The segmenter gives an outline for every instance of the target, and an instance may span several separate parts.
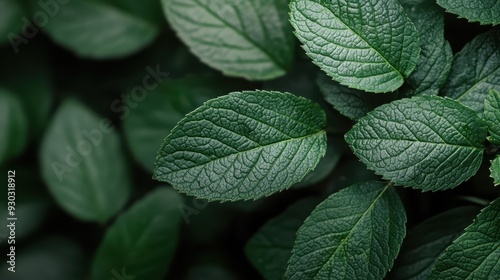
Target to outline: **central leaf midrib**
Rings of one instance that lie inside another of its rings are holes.
[[[218,158],[190,167],[181,169],[178,169],[169,173],[170,174],[175,174],[175,173],[190,169],[202,167],[210,163],[223,160],[224,159],[234,156],[236,156],[240,154],[247,153],[261,149],[278,144],[291,142],[298,141],[308,138],[312,138],[325,132],[324,130],[320,130],[320,131],[295,138],[292,138],[267,144],[265,145],[260,145],[257,147],[252,148],[248,150],[240,151]]]
[[[477,87],[483,83],[486,80],[495,74],[500,71],[500,66],[497,67],[497,68],[490,73],[486,75],[482,78],[476,82],[469,88],[464,92],[456,97],[455,99],[457,100],[461,100],[471,92]]]
[[[277,66],[283,70],[287,69],[286,68],[284,64],[283,66],[276,58],[274,58],[272,54],[247,35],[245,32],[242,32],[233,26],[228,22],[222,18],[220,17],[215,13],[208,7],[204,5],[197,0],[192,0],[195,2],[207,12],[219,20],[225,25],[232,30],[244,38],[250,43],[253,45],[263,53]],[[265,28],[264,26],[261,27]]]

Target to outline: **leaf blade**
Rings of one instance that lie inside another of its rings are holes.
[[[286,93],[263,91],[236,92],[207,102],[184,118],[166,139],[158,155],[154,178],[171,184],[179,191],[210,200],[238,200],[256,199],[287,188],[299,181],[316,166],[326,150],[325,115],[319,106],[308,100]],[[280,176],[280,171],[287,175]]]
[[[493,178],[495,187],[500,185],[500,156],[498,156],[493,160],[491,161],[490,172],[490,177]]]
[[[493,0],[481,0],[469,1],[463,0],[459,1],[455,0],[437,0],[437,3],[444,8],[449,12],[457,15],[462,18],[466,18],[469,22],[478,22],[482,24],[491,24],[495,25],[500,23],[500,2]]]
[[[0,165],[11,159],[21,154],[24,150],[26,146],[28,138],[28,120],[21,102],[18,97],[9,91],[0,88],[0,114],[2,121],[0,124],[0,130],[2,135],[4,135],[0,140]]]
[[[500,145],[500,91],[492,90],[488,95],[485,100],[485,105],[484,118],[488,125],[489,132],[490,136],[487,138],[491,143],[496,145]]]

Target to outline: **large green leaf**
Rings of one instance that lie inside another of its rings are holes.
[[[496,0],[476,0],[472,1],[468,0],[437,0],[437,3],[444,8],[449,12],[457,15],[462,18],[465,18],[471,22],[479,22],[482,24],[491,24],[495,25],[500,23],[500,3]]]
[[[139,17],[153,23],[157,25],[165,23],[160,1],[156,0],[144,0],[140,1],[132,0],[95,0],[97,1],[107,3],[125,12]]]
[[[288,0],[254,0],[250,1],[230,0],[162,0],[167,18],[179,36],[190,48],[192,52],[208,65],[221,71],[228,75],[242,77],[252,80],[267,80],[283,75],[292,63],[294,50],[294,39],[288,20],[287,9]]]
[[[129,196],[130,188],[129,175],[121,148],[120,138],[108,119],[101,119],[75,100],[67,100],[61,105],[45,135],[41,147],[41,165],[43,177],[52,195],[62,208],[81,220],[105,222],[124,206]]]
[[[488,125],[489,133],[490,135],[488,139],[492,143],[496,145],[500,145],[500,91],[492,90],[485,99],[485,103],[484,118]]]
[[[458,208],[442,213],[431,218],[418,225],[411,230],[406,237],[401,248],[401,251],[396,260],[393,268],[389,276],[390,279],[406,280],[427,280],[435,263],[439,257],[444,251],[463,231],[467,226],[471,224],[474,218],[479,212],[476,207],[467,206]]]
[[[156,154],[165,137],[186,114],[200,106],[206,101],[216,97],[225,92],[229,92],[237,87],[228,84],[227,82],[213,77],[196,76],[187,78],[175,80],[168,80],[164,82],[157,88],[149,92],[145,100],[140,103],[135,109],[130,110],[130,114],[124,120],[124,130],[129,145],[135,158],[149,171],[153,171]]]
[[[296,233],[307,217],[318,203],[317,199],[309,198],[297,202],[292,205],[283,213],[269,221],[249,240],[245,247],[245,251],[248,258],[254,266],[263,276],[267,280],[282,280],[286,271],[289,258],[290,258],[296,235]]]
[[[359,121],[346,135],[346,139],[354,153],[372,170],[399,185],[421,189],[425,191],[443,190],[455,187],[475,174],[480,166],[484,150],[483,143],[486,138],[487,128],[483,120],[472,110],[451,99],[434,96],[424,96],[398,100],[378,108]]]
[[[418,61],[420,48],[417,31],[404,12],[402,7],[397,0],[378,1],[369,3],[360,0],[350,1],[292,0],[290,4],[291,12],[291,22],[295,29],[295,34],[302,43],[306,52],[319,67],[335,80],[347,86],[367,91],[378,92],[390,92],[395,90],[403,84],[404,77],[408,77],[415,68]]]
[[[415,25],[419,33],[421,50],[420,59],[414,72],[410,75],[406,81],[410,87],[403,93],[407,96],[423,95],[426,94],[437,95],[440,89],[445,83],[451,68],[453,56],[450,44],[444,39],[444,18],[442,9],[436,5],[435,0],[402,0],[403,7],[411,20]]]
[[[23,15],[23,11],[17,0],[0,0],[0,44],[3,44],[15,39],[18,36],[22,36],[21,31],[20,33],[23,23],[22,19]]]
[[[500,272],[500,198],[494,201],[488,206],[482,210],[471,225],[465,229],[465,233],[455,240],[451,246],[447,248],[443,255],[439,258],[433,269],[429,279],[433,280],[456,279],[498,279]]]
[[[378,182],[368,182],[354,185],[332,195],[319,205],[306,220],[298,232],[296,241],[286,274],[286,279],[297,280],[372,279],[382,279],[391,267],[405,236],[405,226],[406,218],[404,208],[395,190],[386,183]]]
[[[174,191],[165,187],[162,187],[151,192],[144,198],[133,205],[127,212],[120,216],[108,230],[96,254],[92,268],[92,280],[109,280],[111,271],[115,270],[120,273],[123,269],[128,275],[141,279],[155,280],[163,279],[173,258],[179,237],[181,216],[178,208],[183,202],[181,196]]]
[[[468,44],[455,56],[451,71],[447,82],[441,91],[444,95],[457,100],[475,110],[480,114],[483,114],[484,105],[484,101],[489,91],[493,89],[500,91],[500,30],[493,30],[478,36]]]
[[[318,105],[303,98],[286,93],[263,91],[236,92],[207,102],[181,120],[166,139],[159,152],[153,178],[172,184],[175,188],[184,193],[211,200],[227,201],[257,199],[288,188],[298,182],[314,168],[326,151],[325,115]]]
[[[2,135],[0,138],[0,164],[1,164],[17,156],[24,151],[27,142],[28,134],[28,124],[24,109],[16,95],[15,95],[9,91],[0,88],[0,135]]]
[[[91,0],[71,0],[66,4],[59,7],[60,10],[51,17],[44,26],[44,29],[51,38],[57,43],[71,50],[80,56],[98,59],[115,58],[125,56],[138,51],[153,41],[158,33],[158,28],[152,23],[147,20],[107,4]]]
[[[500,155],[498,155],[491,163],[490,171],[491,177],[494,181],[494,185],[496,186],[500,185]]]

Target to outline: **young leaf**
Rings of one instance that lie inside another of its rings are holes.
[[[494,181],[494,185],[496,186],[500,185],[500,156],[497,156],[491,163],[490,171],[491,177],[492,177]]]
[[[192,52],[208,65],[221,71],[230,76],[243,77],[252,80],[266,80],[275,78],[283,75],[292,63],[294,50],[294,39],[288,22],[287,7],[288,0],[256,0],[252,1],[232,0],[161,0],[168,20],[179,36],[190,48]]]
[[[374,92],[391,92],[399,88],[403,83],[403,78],[409,76],[414,69],[418,61],[420,52],[418,36],[415,27],[404,13],[403,9],[397,0],[378,1],[368,4],[364,1],[357,0],[348,2],[342,1],[292,0],[290,4],[291,12],[291,22],[295,30],[295,34],[302,43],[306,52],[319,67],[335,80],[346,86],[362,90]]]
[[[455,240],[451,246],[447,248],[443,255],[439,258],[433,269],[429,279],[433,280],[444,279],[497,279],[500,274],[500,198],[494,201],[488,206],[482,210],[473,223],[465,229],[465,233]]]
[[[24,109],[21,104],[16,95],[4,89],[0,89],[0,121],[0,135],[2,135],[0,138],[0,165],[17,156],[24,151],[27,143],[28,133],[28,124]]]
[[[358,120],[377,107],[394,99],[394,94],[376,95],[343,86],[332,80],[327,75],[319,75],[316,81],[327,102],[343,115],[355,121]]]
[[[307,217],[318,203],[317,199],[305,199],[293,204],[283,213],[268,222],[250,239],[246,245],[245,250],[247,257],[254,266],[262,275],[265,280],[279,280],[283,279],[295,240],[296,233]]]
[[[179,237],[181,216],[177,207],[182,204],[182,198],[174,191],[165,187],[162,187],[151,192],[144,198],[133,205],[127,212],[120,216],[108,230],[96,254],[92,268],[92,280],[110,280],[110,271],[125,269],[126,273],[138,279],[158,280],[163,279],[173,258]]]
[[[23,23],[22,19],[23,15],[23,12],[17,0],[0,0],[0,45],[9,42],[17,42],[22,35],[21,30]]]
[[[389,279],[408,280],[421,280],[428,279],[432,268],[439,257],[444,251],[463,231],[467,226],[471,224],[474,218],[478,213],[478,208],[468,206],[458,208],[442,213],[431,218],[418,225],[409,232],[404,241],[393,268],[389,275]]]
[[[492,30],[492,31],[479,35],[471,42],[464,47],[461,52],[455,56],[451,71],[447,82],[441,92],[446,96],[457,100],[475,110],[478,114],[482,115],[484,108],[484,101],[489,91],[493,89],[500,91],[500,30]]]
[[[128,55],[137,51],[149,44],[154,40],[158,32],[158,28],[147,20],[116,8],[107,4],[94,1],[76,0],[72,0],[63,6],[59,6],[60,10],[51,17],[44,26],[44,29],[51,38],[57,43],[71,50],[80,56],[98,59],[116,58]]]
[[[437,0],[437,3],[444,8],[449,12],[457,15],[461,18],[465,18],[471,22],[478,22],[481,24],[491,24],[495,25],[500,23],[500,3],[496,0],[476,0],[472,1],[468,0]]]
[[[435,0],[402,0],[402,4],[409,17],[415,25],[419,34],[421,51],[420,55],[420,59],[414,72],[406,80],[410,87],[404,94],[406,97],[428,94],[426,95],[437,95],[440,89],[446,81],[451,68],[453,57],[451,46],[444,38],[444,18],[442,9],[436,5]]]
[[[171,184],[182,193],[210,200],[230,201],[239,200],[257,199],[288,188],[298,182],[314,168],[326,151],[325,114],[317,104],[292,94],[267,91],[236,92],[207,102],[181,120],[166,139],[158,154],[154,178]]]
[[[480,166],[483,154],[483,143],[486,137],[487,127],[483,120],[472,110],[451,99],[434,96],[423,96],[409,99],[398,100],[378,108],[359,121],[346,135],[346,140],[356,155],[372,170],[399,185],[420,189],[427,191],[443,190],[455,187],[475,174]]]
[[[488,95],[485,100],[484,118],[488,126],[490,136],[488,138],[491,143],[496,145],[500,145],[500,91],[492,90]]]
[[[105,222],[124,206],[128,199],[130,190],[130,182],[124,156],[121,151],[121,145],[119,137],[107,119],[101,119],[75,100],[67,100],[61,105],[47,131],[41,145],[41,163],[42,175],[52,195],[62,208],[77,218],[86,221],[94,221]]]
[[[286,274],[286,279],[294,280],[327,279],[382,279],[392,265],[402,243],[405,232],[405,210],[395,190],[384,182],[369,182],[357,184],[332,195],[319,205],[306,220],[298,232],[296,241]]]

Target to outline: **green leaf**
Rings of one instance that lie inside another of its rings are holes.
[[[133,205],[127,212],[120,216],[108,230],[96,254],[92,268],[92,280],[109,280],[112,270],[120,271],[124,269],[128,275],[141,279],[155,280],[164,279],[170,263],[173,258],[179,237],[181,217],[178,206],[183,203],[182,198],[174,191],[165,187],[162,187],[151,192],[144,198]]]
[[[143,48],[152,42],[155,38],[158,32],[158,28],[152,23],[135,15],[121,10],[107,4],[94,1],[78,0],[72,0],[63,6],[59,6],[60,10],[50,18],[44,28],[47,33],[54,41],[62,46],[71,50],[79,56],[97,59],[117,58],[129,55]]]
[[[165,24],[165,19],[161,7],[160,1],[156,0],[145,0],[141,1],[131,0],[95,0],[100,2],[107,3],[127,13],[137,16],[150,22],[156,25]]]
[[[118,135],[108,119],[101,119],[82,105],[74,100],[67,100],[61,105],[48,129],[41,145],[41,165],[43,178],[52,195],[62,208],[77,218],[86,221],[94,221],[105,222],[124,206],[129,197],[130,187],[129,175],[121,149],[121,143]]]
[[[257,199],[288,188],[313,170],[326,152],[325,114],[317,104],[292,94],[267,91],[236,92],[207,102],[181,120],[166,139],[159,152],[153,178],[169,183],[181,192],[201,198],[224,201]]]
[[[23,15],[23,11],[21,7],[16,0],[0,0],[0,44],[3,44],[13,40],[17,41],[16,36],[23,36],[20,33],[23,23],[22,19]]]
[[[484,101],[489,91],[493,89],[500,91],[500,30],[492,30],[492,31],[479,35],[469,43],[455,56],[451,71],[447,82],[441,91],[444,95],[457,100],[475,110],[482,115],[484,108]]]
[[[294,38],[288,22],[287,7],[288,0],[256,0],[252,1],[230,0],[161,0],[168,20],[184,43],[189,46],[192,52],[208,65],[230,76],[243,77],[252,80],[267,80],[282,76],[291,65],[294,51]]]
[[[196,76],[177,80],[168,80],[164,82],[157,88],[148,92],[146,99],[141,102],[136,108],[130,111],[130,115],[124,115],[124,130],[129,145],[134,156],[148,171],[152,171],[154,167],[155,156],[165,137],[186,114],[200,106],[206,101],[212,98],[219,96],[221,92],[228,92],[236,88],[225,81],[212,77]]]
[[[492,178],[494,179],[494,185],[496,186],[500,185],[500,156],[498,156],[492,161],[491,162],[490,173]]]
[[[395,101],[389,104],[381,106],[363,118],[346,134],[346,140],[354,152],[368,168],[399,185],[420,189],[427,191],[432,191],[448,189],[455,187],[475,174],[480,166],[483,154],[483,143],[486,138],[487,129],[485,124],[474,111],[453,100],[435,96],[424,96]]]
[[[484,118],[488,126],[490,137],[489,135],[488,139],[491,143],[496,145],[500,145],[500,91],[492,90],[488,95],[485,100],[484,111]]]
[[[496,0],[476,0],[472,1],[466,0],[437,0],[437,3],[444,8],[449,12],[457,15],[461,18],[464,18],[471,22],[478,22],[481,24],[491,24],[495,25],[500,23],[500,3]]]
[[[419,44],[418,35],[415,27],[404,13],[403,9],[397,0],[378,1],[368,5],[365,1],[357,0],[348,2],[312,0],[292,0],[290,4],[291,12],[291,22],[295,30],[295,34],[302,43],[306,52],[319,67],[335,80],[346,86],[362,90],[376,92],[389,92],[394,91],[402,85],[404,77],[408,77],[415,68],[419,58]]]
[[[253,265],[262,275],[267,280],[279,280],[283,279],[295,240],[296,233],[307,217],[318,203],[317,199],[304,199],[293,204],[283,213],[269,221],[263,226],[259,230],[248,242],[245,247],[245,251],[248,258]]]
[[[500,198],[494,201],[488,206],[482,210],[473,223],[465,229],[465,233],[458,238],[453,243],[438,260],[432,271],[431,275],[429,279],[433,280],[448,279],[497,279],[500,274],[500,264],[499,260],[500,256]]]
[[[471,224],[474,218],[478,213],[478,208],[468,206],[454,209],[448,211],[437,215],[416,226],[409,232],[404,241],[389,278],[401,280],[427,280],[436,261],[448,246],[452,244],[453,240],[463,233],[464,229]]]
[[[350,187],[332,195],[319,205],[306,220],[298,232],[296,241],[286,274],[286,279],[293,280],[297,279],[304,280],[315,279],[319,280],[348,279],[382,279],[392,265],[402,243],[405,232],[405,210],[395,190],[384,182],[368,182],[354,185]]]
[[[28,135],[28,125],[26,115],[21,103],[15,95],[9,91],[0,88],[0,121],[0,135],[2,135],[0,138],[0,164],[4,163],[9,160],[16,157],[22,153],[26,147]]]
[[[442,9],[436,5],[435,0],[402,0],[402,4],[407,14],[415,25],[419,34],[421,51],[420,55],[420,59],[414,72],[410,75],[406,81],[410,86],[404,93],[407,97],[427,94],[430,95],[437,95],[441,87],[445,84],[452,65],[453,57],[451,46],[444,38],[444,17]]]
[[[316,81],[327,102],[343,115],[355,121],[358,120],[377,107],[390,101],[394,100],[394,94],[375,95],[343,86],[332,80],[327,75],[319,75]]]

